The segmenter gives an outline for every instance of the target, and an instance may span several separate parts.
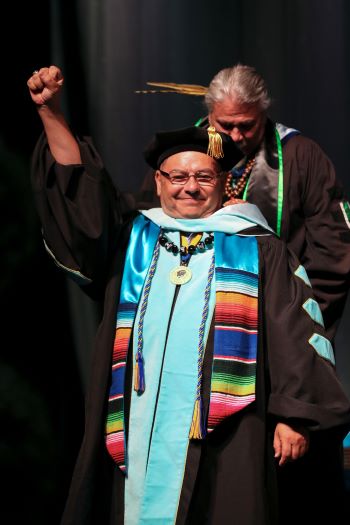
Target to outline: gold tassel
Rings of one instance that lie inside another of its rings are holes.
[[[201,420],[201,401],[197,399],[195,403],[192,421],[189,436],[190,439],[202,439]]]
[[[204,96],[209,88],[201,85],[189,84],[184,84],[161,82],[147,82],[147,85],[158,87],[164,89],[156,90],[139,90],[134,92],[137,93],[145,94],[152,93],[173,93],[189,95],[200,96]]]
[[[207,128],[209,141],[208,147],[207,154],[208,155],[216,159],[222,158],[224,157],[222,143],[222,139],[220,135],[216,130],[214,126],[210,126]]]
[[[140,396],[145,390],[145,378],[144,363],[142,353],[138,350],[135,357],[136,361],[134,367],[134,389]]]
[[[134,365],[134,389],[137,393],[139,389],[139,367],[137,359]]]

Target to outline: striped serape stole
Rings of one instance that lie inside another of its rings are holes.
[[[134,303],[120,303],[118,309],[117,314],[116,331],[113,350],[112,365],[112,372],[111,385],[109,395],[106,428],[106,445],[109,453],[122,471],[126,471],[125,458],[125,451],[126,447],[125,443],[124,420],[124,388],[126,364],[127,355],[135,317],[138,305]]]
[[[210,402],[208,420],[208,432],[212,431],[222,420],[244,408],[255,400],[256,362],[257,354],[258,314],[258,274],[239,269],[216,267],[216,303],[215,312],[214,351],[212,373]]]

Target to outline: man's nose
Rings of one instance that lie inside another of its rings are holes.
[[[185,185],[185,190],[191,192],[199,191],[200,187],[200,186],[195,175],[193,174],[189,174],[189,177]]]
[[[230,135],[231,139],[235,142],[239,142],[238,143],[242,141],[243,137],[242,133],[240,132],[239,128],[235,127],[231,129]]]

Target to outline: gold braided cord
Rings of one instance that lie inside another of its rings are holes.
[[[184,84],[161,82],[147,82],[147,85],[156,87],[164,89],[153,90],[138,90],[134,92],[137,93],[145,94],[152,93],[173,93],[190,95],[199,96],[204,96],[209,88],[201,85],[191,84]]]

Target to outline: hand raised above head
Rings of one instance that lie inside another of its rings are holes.
[[[68,124],[60,107],[60,95],[64,79],[60,69],[55,64],[49,67],[44,67],[39,70],[34,72],[27,82],[31,97],[36,106],[38,114],[43,124],[50,150],[53,157],[57,162],[63,165],[74,164],[82,164],[79,145]]]
[[[58,108],[60,92],[64,81],[64,79],[60,69],[56,66],[52,65],[49,67],[44,67],[37,71],[34,71],[27,83],[31,97],[34,103],[39,106],[47,105],[53,108],[57,106]]]

